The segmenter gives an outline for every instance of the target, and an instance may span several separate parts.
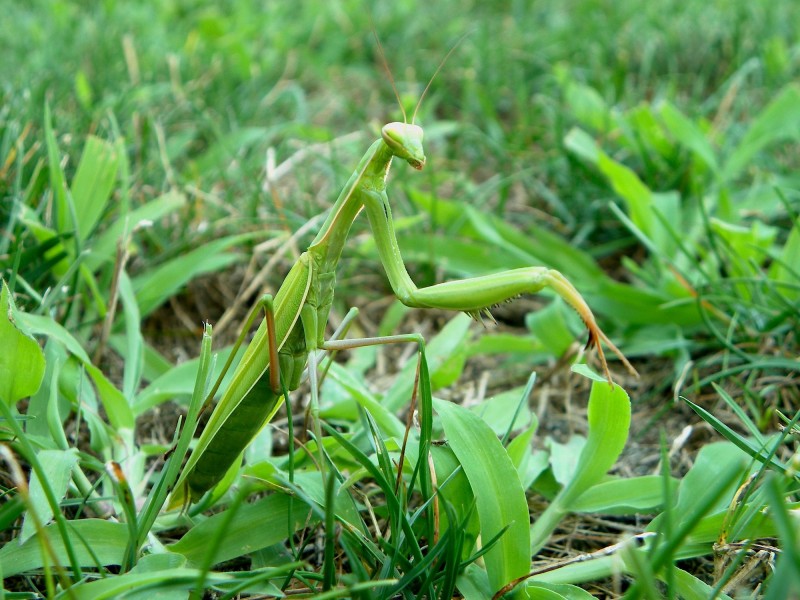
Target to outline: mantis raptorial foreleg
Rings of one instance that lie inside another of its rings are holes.
[[[613,351],[630,371],[635,372],[618,348],[613,345],[597,324],[592,312],[576,288],[559,271],[535,266],[419,288],[413,283],[403,263],[395,234],[386,188],[389,167],[394,156],[421,170],[427,161],[422,147],[423,131],[418,125],[395,122],[383,126],[380,138],[373,143],[348,181],[315,239],[294,265],[278,291],[257,332],[238,365],[193,453],[179,482],[172,506],[179,505],[187,489],[193,501],[215,485],[281,403],[279,379],[289,392],[297,388],[310,355],[314,356],[312,368],[316,380],[316,352],[401,341],[422,341],[416,335],[326,342],[324,338],[335,286],[335,270],[352,223],[363,208],[367,213],[381,260],[395,295],[407,306],[463,311],[476,318],[489,314],[491,307],[521,295],[552,289],[577,311],[589,330],[589,344],[596,347],[603,372],[610,384],[612,380],[602,349],[602,343]]]

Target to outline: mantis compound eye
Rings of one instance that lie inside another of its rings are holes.
[[[396,122],[385,125],[382,129],[382,138],[394,155],[406,161],[414,168],[420,170],[425,166],[426,159],[422,145],[423,135],[423,131],[421,127],[411,124]]]

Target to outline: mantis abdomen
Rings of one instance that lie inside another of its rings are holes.
[[[283,396],[273,393],[269,381],[269,375],[267,371],[257,382],[226,421],[223,429],[213,438],[205,451],[199,459],[187,480],[192,500],[195,503],[204,493],[218,483],[240,454],[280,406]]]

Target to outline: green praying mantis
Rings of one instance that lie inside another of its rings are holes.
[[[272,418],[283,402],[283,390],[292,391],[300,386],[302,373],[307,368],[312,387],[312,405],[314,400],[318,350],[332,351],[369,345],[402,342],[420,342],[420,335],[414,334],[352,340],[325,340],[326,326],[333,299],[337,266],[352,223],[362,210],[366,212],[380,258],[395,296],[406,306],[462,311],[477,319],[489,314],[490,307],[526,294],[533,294],[547,287],[553,290],[575,310],[589,329],[588,346],[595,346],[605,378],[613,383],[601,344],[611,349],[631,372],[636,372],[621,352],[600,329],[590,308],[572,283],[558,271],[539,266],[523,268],[419,288],[412,281],[401,256],[393,224],[391,209],[386,190],[390,165],[395,157],[420,171],[426,165],[426,157],[423,148],[423,129],[414,123],[416,109],[410,122],[392,122],[383,126],[380,137],[371,145],[344,187],[317,236],[291,269],[274,297],[265,295],[261,303],[265,316],[235,370],[230,383],[213,412],[176,486],[171,506],[190,500],[195,502],[218,483],[263,426]],[[235,354],[234,350],[207,399],[213,398]],[[262,308],[256,307],[235,346],[241,344],[250,325]],[[420,97],[417,110],[429,86],[430,81]]]

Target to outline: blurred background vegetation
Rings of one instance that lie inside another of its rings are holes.
[[[753,283],[774,258],[793,258],[786,247],[797,203],[797,133],[798,7],[792,1],[640,3],[636,1],[376,2],[114,2],[4,2],[3,46],[0,139],[2,215],[7,231],[0,248],[9,272],[14,257],[26,252],[19,279],[41,289],[58,281],[41,257],[43,236],[26,227],[21,205],[46,218],[48,170],[42,167],[46,106],[67,182],[75,172],[88,134],[121,148],[125,160],[111,165],[112,188],[100,211],[105,223],[169,191],[187,200],[173,213],[136,233],[131,247],[133,275],[153,269],[213,240],[253,231],[249,244],[296,229],[329,206],[382,123],[402,118],[373,39],[373,28],[380,38],[406,109],[410,111],[443,57],[462,35],[468,34],[434,82],[417,118],[427,133],[428,168],[420,175],[400,166],[393,171],[390,195],[417,283],[530,264],[554,265],[573,279],[613,333],[628,335],[628,353],[651,355],[683,347],[676,374],[687,364],[687,337],[702,346],[709,320],[688,305],[701,294],[717,294],[704,305],[719,318],[711,335],[734,340],[740,317],[748,339],[797,323],[785,286],[753,316]],[[340,309],[382,296],[374,255],[367,242],[348,248],[337,299]],[[452,199],[513,226],[521,239],[498,255],[496,238],[451,215],[446,201]],[[140,280],[135,289],[151,288],[145,314],[163,303],[194,275],[230,264],[218,256],[160,294],[150,280]],[[621,289],[601,280],[596,261],[616,279],[634,283]],[[267,149],[276,165],[291,160],[265,185]],[[240,237],[233,244],[230,261],[243,261],[249,251]],[[778,106],[753,129],[752,122],[778,97]],[[768,281],[789,277],[772,265]],[[299,241],[300,249],[314,234],[312,226]],[[274,286],[284,273],[279,267],[268,282]],[[728,277],[746,278],[734,290]],[[198,317],[215,319],[207,308]]]
[[[800,279],[800,85],[800,5],[793,0],[707,1],[572,0],[432,1],[124,1],[0,0],[0,271],[26,312],[48,316],[68,328],[89,354],[102,358],[106,343],[125,360],[123,392],[140,417],[161,400],[132,400],[144,384],[168,373],[175,359],[195,354],[203,318],[215,322],[229,306],[247,307],[260,289],[275,289],[297,254],[313,237],[321,221],[309,221],[327,210],[382,124],[403,118],[374,39],[378,34],[405,110],[410,112],[447,52],[467,34],[436,78],[416,116],[426,132],[427,165],[422,174],[397,164],[388,184],[402,249],[417,284],[529,265],[548,265],[562,270],[586,297],[604,328],[636,363],[643,382],[628,380],[637,402],[649,399],[673,418],[674,434],[695,414],[683,406],[667,412],[682,393],[701,402],[712,412],[699,415],[730,440],[737,436],[724,422],[754,435],[778,427],[779,412],[791,418],[800,399],[797,386]],[[532,365],[573,353],[583,327],[562,304],[520,303],[520,310],[498,310],[498,320],[509,326],[474,339],[460,356],[502,354],[524,380]],[[427,335],[441,323],[404,323],[383,299],[390,294],[364,220],[356,226],[340,268],[334,322],[351,306],[366,307],[363,333],[424,328]],[[248,297],[242,290],[266,263],[271,268]],[[142,319],[145,340],[134,344]]]

